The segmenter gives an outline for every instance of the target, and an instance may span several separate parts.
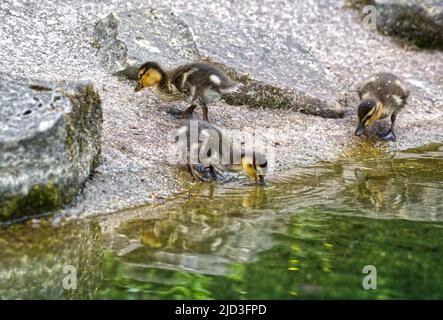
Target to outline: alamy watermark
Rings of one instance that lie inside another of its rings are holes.
[[[363,16],[362,23],[364,28],[370,30],[376,30],[377,28],[377,18],[376,7],[373,5],[367,5],[363,7],[362,12]]]
[[[75,266],[69,265],[65,265],[63,268],[63,273],[65,276],[62,281],[62,285],[65,290],[76,290],[77,288],[77,269]]]
[[[377,270],[375,266],[371,265],[367,265],[363,267],[362,273],[367,275],[363,278],[362,285],[365,290],[373,290],[377,289]]]

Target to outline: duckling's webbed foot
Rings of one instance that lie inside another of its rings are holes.
[[[379,138],[386,141],[396,142],[396,136],[392,130],[390,130],[385,134],[379,134]]]
[[[179,110],[174,108],[171,108],[167,110],[167,113],[173,116],[174,118],[179,119],[188,119],[192,117],[192,113],[187,113],[184,111]]]
[[[171,108],[167,110],[167,113],[178,119],[188,119],[192,117],[194,110],[197,107],[194,105],[192,105],[184,111],[179,110],[175,108]]]
[[[192,170],[195,177],[203,181],[209,181],[207,182],[214,181],[221,181],[225,178],[211,165],[208,166],[206,165],[201,164],[191,165],[191,170]]]

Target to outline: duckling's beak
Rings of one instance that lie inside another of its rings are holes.
[[[144,86],[140,83],[138,83],[138,84],[134,90],[136,92],[138,92],[144,88]]]
[[[364,133],[365,127],[363,123],[359,123],[359,124],[355,132],[355,135],[358,136],[362,135]]]
[[[257,180],[257,184],[261,186],[264,186],[265,185],[264,176],[265,175],[259,175]]]

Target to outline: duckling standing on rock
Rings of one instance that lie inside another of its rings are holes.
[[[384,135],[380,135],[381,140],[396,141],[394,129],[396,118],[398,113],[402,108],[404,106],[409,95],[409,91],[405,84],[400,79],[394,75],[389,73],[378,73],[366,80],[361,86],[358,92],[361,100],[358,110],[358,116],[359,124],[355,132],[358,137],[363,134],[366,127],[370,125],[379,119],[383,119],[391,115],[391,126],[389,131]]]
[[[184,100],[190,103],[190,107],[183,111],[171,110],[168,112],[179,118],[190,118],[198,105],[202,106],[203,114],[203,120],[208,121],[208,105],[216,102],[220,99],[222,94],[232,92],[238,88],[239,84],[232,81],[223,71],[212,65],[205,63],[192,63],[180,66],[173,70],[166,72],[156,62],[147,62],[140,67],[138,72],[139,84],[135,89],[136,93],[146,87],[153,87],[154,94],[161,100],[172,101]]]
[[[231,137],[227,135],[220,129],[207,122],[201,121],[190,121],[175,131],[175,137],[183,137],[185,140],[176,139],[176,143],[181,141],[185,142],[179,146],[183,157],[194,177],[203,181],[222,181],[225,179],[222,172],[237,172],[243,170],[249,176],[255,179],[256,183],[260,185],[264,185],[264,178],[268,171],[268,164],[265,155],[254,148],[250,154],[245,152],[244,148],[241,144],[237,145],[231,143]],[[235,162],[238,155],[239,163]]]

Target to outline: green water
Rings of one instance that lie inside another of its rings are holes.
[[[266,187],[258,187],[246,180],[221,184],[197,184],[171,201],[87,221],[57,225],[48,222],[15,226],[0,230],[0,250],[4,253],[0,263],[0,297],[48,298],[151,299],[309,299],[332,298],[381,299],[409,298],[414,299],[443,298],[443,146],[434,145],[393,155],[377,150],[351,150],[346,157],[335,163],[324,163],[277,173],[269,178]],[[63,268],[68,263],[78,269],[77,290],[62,289]],[[377,290],[363,289],[363,268],[367,265],[375,265]]]

